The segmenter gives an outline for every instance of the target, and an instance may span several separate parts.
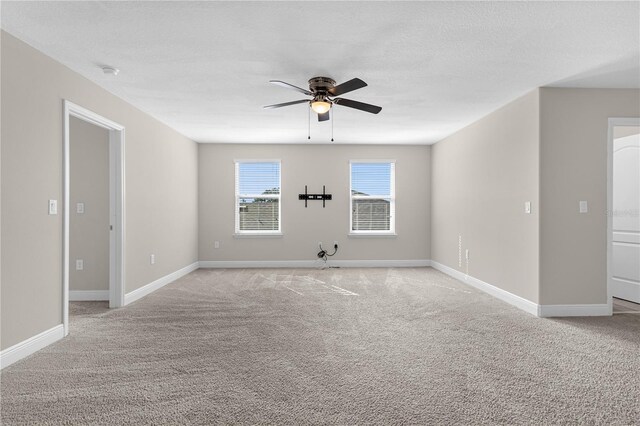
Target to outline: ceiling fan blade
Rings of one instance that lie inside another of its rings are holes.
[[[311,96],[312,94],[310,91],[296,86],[279,80],[270,80],[269,82],[283,87],[292,89],[307,95]]]
[[[328,110],[326,113],[322,114],[318,114],[318,121],[321,122],[330,120],[330,113]]]
[[[333,96],[337,96],[368,86],[365,82],[358,78],[353,78],[355,79],[350,80],[332,88],[327,91]]]
[[[337,98],[332,101],[336,104],[356,109],[371,113],[376,114],[380,112],[382,108],[381,107],[356,101],[348,99],[341,98]]]
[[[264,106],[262,107],[265,109],[271,109],[283,107],[296,104],[304,103],[308,103],[310,101],[308,100],[296,100],[298,101],[294,101],[283,103]]]

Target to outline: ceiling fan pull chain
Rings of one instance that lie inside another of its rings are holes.
[[[331,142],[335,141],[334,140],[334,111],[335,110],[331,109],[331,127],[332,125],[331,132]]]
[[[311,108],[309,105],[308,112],[308,140],[310,140],[310,120]]]

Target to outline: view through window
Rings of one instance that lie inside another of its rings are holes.
[[[281,190],[280,161],[236,161],[236,176],[235,180],[236,186],[236,209],[235,213],[236,233],[271,233],[280,232]]]
[[[395,162],[389,161],[352,161],[350,165],[351,187],[351,232],[371,234],[380,233],[395,233]]]

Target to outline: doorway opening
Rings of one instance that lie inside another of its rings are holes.
[[[608,133],[608,177],[607,202],[607,290],[610,313],[640,313],[640,143],[640,118],[610,118]]]
[[[92,125],[106,131],[105,142],[108,146],[108,173],[108,204],[108,216],[101,219],[107,228],[108,250],[108,298],[110,308],[120,307],[124,305],[124,270],[123,266],[124,252],[124,130],[123,126],[69,101],[64,100],[64,204],[63,271],[63,323],[65,336],[69,333],[70,273],[73,262],[74,270],[84,270],[84,259],[71,258],[71,212],[83,214],[85,207],[84,202],[77,202],[72,206],[71,180],[73,168],[81,164],[72,164],[71,147],[71,125],[80,123]],[[95,295],[104,290],[87,290],[84,294]],[[103,271],[105,278],[107,272]]]

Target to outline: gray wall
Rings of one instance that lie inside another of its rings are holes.
[[[108,130],[75,118],[70,117],[70,160],[71,164],[70,175],[70,243],[69,290],[109,290],[109,134]],[[76,259],[83,259],[84,270],[76,270]],[[84,203],[84,213],[77,213],[77,203]]]
[[[335,260],[429,260],[430,222],[430,146],[322,145],[256,145],[200,144],[199,149],[199,227],[200,231],[199,246],[200,260],[314,260],[318,250],[317,241],[324,241],[328,249],[335,240],[339,242],[340,250]],[[234,163],[235,159],[281,159],[282,187],[282,238],[234,238]],[[349,236],[349,160],[363,160],[368,159],[396,159],[396,237],[355,238]],[[310,193],[321,193],[323,184],[333,197],[323,210],[321,201],[309,201],[306,210],[303,201],[298,201],[298,194],[303,192],[306,184]],[[220,249],[214,249],[214,241],[220,241]]]
[[[582,304],[606,304],[606,257],[607,143],[608,117],[640,117],[640,91],[633,89],[579,89],[541,88],[511,103],[433,146],[432,153],[432,260],[467,273],[466,261],[458,268],[458,235],[462,235],[463,249],[470,248],[468,274],[541,305]],[[589,202],[589,212],[581,215],[577,205],[581,199]],[[532,201],[532,215],[524,214],[524,201]]]
[[[197,205],[197,144],[3,31],[1,37],[1,140],[1,183],[2,187],[1,218],[1,349],[6,348],[57,325],[62,322],[62,210],[55,216],[47,215],[47,199],[58,199],[61,208],[63,175],[63,99],[67,99],[121,124],[126,127],[125,157],[126,188],[125,291],[129,292],[198,260],[197,250],[198,228]],[[149,256],[156,253],[157,264],[150,265]]]
[[[538,192],[539,146],[539,99],[537,89],[432,146],[432,218],[431,259],[536,303],[538,302],[538,248],[539,214]],[[458,237],[462,235],[462,267],[458,262]],[[526,214],[524,208],[525,201],[532,201],[532,214]],[[468,269],[464,256],[464,249],[470,250]]]
[[[541,304],[606,304],[607,160],[608,117],[640,117],[640,91],[617,89],[576,89],[542,88],[540,94],[541,171],[540,176],[541,202],[540,264],[541,268]],[[589,203],[589,213],[579,214],[578,204],[581,199]]]

